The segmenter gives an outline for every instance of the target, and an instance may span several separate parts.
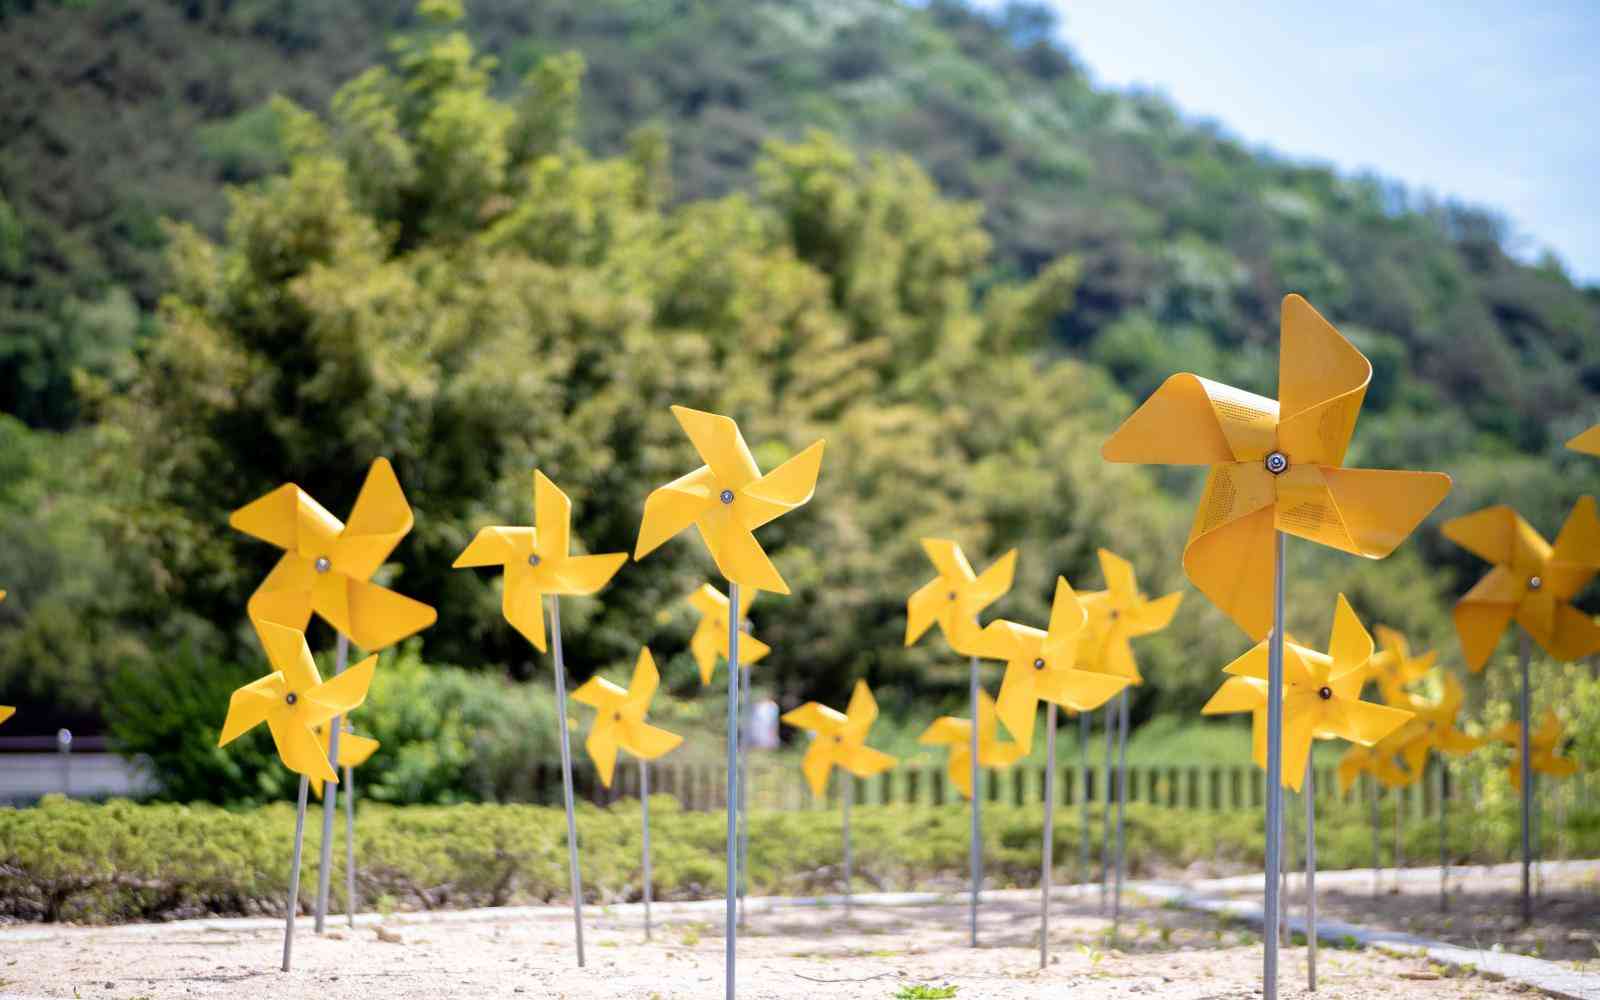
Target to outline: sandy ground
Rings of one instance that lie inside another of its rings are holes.
[[[92,928],[29,928],[32,939],[0,939],[0,997],[68,997],[167,1000],[258,995],[279,998],[471,998],[525,995],[531,998],[705,998],[722,996],[724,944],[719,909],[690,905],[657,906],[655,939],[644,942],[639,906],[591,907],[585,913],[589,968],[574,967],[570,913],[559,906],[515,913],[392,917],[385,926],[342,927],[319,939],[304,919],[296,936],[294,972],[280,973],[282,927],[250,921]],[[850,920],[840,908],[802,907],[772,909],[755,902],[739,942],[740,997],[891,998],[915,984],[956,986],[958,999],[1061,996],[1101,998],[1143,995],[1195,1000],[1258,997],[1262,952],[1257,934],[1212,917],[1133,902],[1125,908],[1121,944],[1108,944],[1109,922],[1097,915],[1095,896],[1063,900],[1052,912],[1052,964],[1039,970],[1037,895],[1018,891],[990,895],[981,913],[981,948],[967,948],[965,898],[930,905],[856,907]],[[1322,1000],[1406,997],[1494,997],[1522,995],[1521,988],[1476,977],[1453,978],[1423,961],[1324,947],[1319,964]],[[1304,949],[1284,951],[1282,997],[1304,997]]]

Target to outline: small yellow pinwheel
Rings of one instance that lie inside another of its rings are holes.
[[[540,652],[548,651],[542,599],[545,594],[568,595],[589,595],[601,589],[627,560],[626,553],[574,556],[570,554],[571,501],[547,476],[535,469],[534,476],[535,527],[483,527],[453,564],[453,568],[483,567],[500,564],[503,568],[502,612],[507,621]]]
[[[825,444],[818,440],[763,477],[735,422],[728,417],[675,405],[671,409],[705,464],[691,473],[652,491],[646,500],[634,558],[641,559],[692,524],[696,526],[724,579],[741,586],[788,595],[789,588],[752,533],[756,529],[806,503],[813,496]]]
[[[1075,668],[1078,638],[1088,619],[1085,610],[1066,579],[1059,576],[1047,631],[1001,619],[991,622],[979,636],[980,657],[1003,661],[1007,664],[996,705],[997,715],[1017,744],[1031,748],[1038,705],[1042,699],[1079,713],[1098,708],[1129,684],[1128,678]]]
[[[335,782],[339,779],[329,761],[325,744],[315,730],[336,716],[346,715],[364,702],[378,658],[373,654],[328,682],[322,682],[302,632],[266,621],[258,623],[259,634],[274,672],[233,692],[218,744],[222,748],[263,721],[267,723],[280,758],[288,769],[313,779]]]
[[[1371,747],[1367,747],[1356,744],[1349,747],[1337,765],[1337,778],[1341,795],[1347,794],[1362,773],[1370,773],[1384,788],[1395,789],[1406,787],[1420,778],[1420,771],[1414,774],[1399,766],[1395,758],[1395,749],[1391,744],[1393,736]]]
[[[802,762],[802,770],[815,797],[824,797],[832,768],[838,767],[859,778],[868,778],[891,769],[898,763],[897,758],[865,745],[868,732],[878,713],[878,707],[866,682],[858,679],[845,714],[816,702],[809,702],[783,715],[782,722],[815,734]]]
[[[966,798],[972,798],[971,765],[970,761],[971,721],[960,717],[945,716],[937,719],[919,736],[918,743],[924,745],[949,745],[947,775],[952,785]],[[1008,768],[1027,755],[1029,748],[1019,743],[1004,741],[999,735],[995,702],[986,692],[980,690],[978,705],[978,753],[980,766],[998,769]]]
[[[1533,772],[1556,777],[1570,777],[1580,769],[1575,760],[1561,756],[1559,752],[1564,738],[1564,726],[1555,711],[1547,711],[1538,728],[1529,733],[1529,766]],[[1521,771],[1520,724],[1514,721],[1503,724],[1489,734],[1489,739],[1511,745],[1513,756],[1507,770],[1513,788],[1521,791]]]
[[[1182,599],[1182,592],[1175,592],[1154,600],[1147,599],[1138,587],[1132,563],[1102,547],[1097,553],[1107,585],[1107,590],[1084,593],[1081,599],[1088,616],[1088,627],[1083,634],[1079,649],[1079,660],[1083,668],[1126,678],[1135,685],[1142,683],[1129,640],[1162,630],[1169,625]]]
[[[1264,638],[1272,625],[1275,530],[1370,558],[1387,557],[1447,494],[1451,479],[1439,473],[1350,469],[1341,466],[1372,373],[1370,362],[1299,295],[1288,295],[1282,306],[1278,401],[1188,374],[1173,375],[1106,441],[1101,453],[1109,461],[1212,466],[1184,553],[1183,565],[1190,580],[1254,639]]]
[[[697,664],[703,685],[710,685],[719,655],[726,661],[729,651],[728,597],[709,584],[705,584],[689,596],[688,602],[699,613],[699,621],[690,642],[691,651]],[[770,647],[753,636],[745,633],[739,640],[739,658],[741,667],[752,665],[770,653]],[[754,589],[742,589],[739,594],[740,622],[744,620],[758,591]]]
[[[427,627],[437,619],[433,608],[368,581],[413,525],[413,517],[390,463],[381,457],[373,462],[346,525],[337,519],[297,485],[287,484],[231,514],[229,524],[237,530],[287,550],[249,600],[246,610],[259,631],[263,622],[303,631],[314,612],[366,651],[380,650]]]
[[[1553,547],[1510,506],[1494,506],[1444,523],[1443,535],[1495,566],[1458,602],[1453,615],[1468,666],[1475,672],[1484,667],[1509,623],[1515,619],[1540,646],[1558,661],[1569,661],[1600,651],[1600,626],[1569,602],[1600,570],[1600,519],[1593,496],[1583,496],[1570,513]]]
[[[1458,679],[1450,672],[1442,672],[1442,691],[1437,699],[1428,699],[1415,694],[1404,694],[1399,700],[1388,700],[1392,706],[1412,711],[1414,717],[1398,734],[1400,756],[1404,759],[1407,770],[1418,777],[1422,774],[1429,754],[1435,752],[1457,756],[1470,753],[1483,745],[1483,740],[1471,736],[1457,728],[1457,721],[1465,702],[1465,693]]]
[[[1402,727],[1413,713],[1359,699],[1375,644],[1342,594],[1338,598],[1329,652],[1325,654],[1288,640],[1284,642],[1283,784],[1296,791],[1300,789],[1313,738],[1340,738],[1366,746],[1372,746]],[[1268,642],[1264,640],[1224,669],[1226,674],[1265,681],[1268,673]],[[1265,725],[1254,726],[1253,750],[1256,764],[1265,769],[1267,744]]]
[[[1376,625],[1375,630],[1380,651],[1372,656],[1369,673],[1376,681],[1385,702],[1402,707],[1410,696],[1404,689],[1427,676],[1433,668],[1438,654],[1432,650],[1412,657],[1408,641],[1400,631],[1384,625]]]
[[[1592,455],[1600,456],[1600,424],[1597,424],[1566,442],[1566,447],[1573,450]]]
[[[659,673],[648,648],[641,648],[629,686],[626,690],[603,678],[593,677],[573,692],[572,698],[597,710],[586,741],[586,750],[593,761],[603,784],[610,788],[619,747],[637,758],[648,760],[659,758],[683,743],[681,736],[646,723],[644,719],[659,684]]]
[[[314,731],[323,748],[324,753],[336,769],[355,768],[365,763],[381,745],[378,740],[356,734],[347,728],[340,735],[338,759],[332,760],[332,730],[327,724],[316,727]],[[319,777],[311,777],[310,783],[313,792],[321,798],[323,783]]]
[[[1009,550],[980,575],[975,573],[958,544],[945,539],[925,538],[920,542],[939,575],[915,591],[908,600],[905,645],[910,646],[934,624],[938,623],[950,647],[962,655],[980,656],[978,613],[1011,589],[1018,551]]]

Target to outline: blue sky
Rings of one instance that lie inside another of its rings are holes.
[[[1552,248],[1577,279],[1600,284],[1600,230],[1592,187],[1600,172],[1600,2],[1392,4],[1357,2],[1330,4],[1245,2],[1165,3],[1148,0],[1049,1],[1061,18],[1060,34],[1098,82],[1118,87],[1139,86],[1164,92],[1189,116],[1215,119],[1238,138],[1298,158],[1328,162],[1346,171],[1370,169],[1419,189],[1489,207],[1507,218],[1519,238],[1515,248],[1524,258]]]

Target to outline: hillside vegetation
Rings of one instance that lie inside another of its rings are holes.
[[[0,5],[7,99],[0,120],[0,477],[0,579],[14,594],[0,609],[0,700],[26,706],[13,727],[98,716],[108,677],[169,661],[255,663],[241,609],[274,553],[226,529],[226,512],[292,476],[342,515],[373,456],[392,457],[419,516],[388,583],[441,609],[421,648],[428,660],[534,675],[533,653],[500,622],[496,580],[447,568],[478,525],[526,522],[534,465],[570,492],[581,543],[593,551],[631,550],[644,493],[696,461],[665,408],[678,401],[736,414],[767,468],[819,436],[829,440],[817,500],[762,533],[796,596],[761,599],[753,614],[780,701],[841,700],[857,675],[877,684],[886,714],[909,717],[959,695],[963,669],[936,640],[903,650],[903,597],[930,573],[915,538],[953,535],[979,560],[1022,546],[1017,588],[995,611],[1042,623],[1055,574],[1098,588],[1097,545],[1132,557],[1150,591],[1177,589],[1196,476],[1105,465],[1098,444],[1135,401],[1170,371],[1186,369],[1271,394],[1279,297],[1300,290],[1363,346],[1377,368],[1350,463],[1441,469],[1458,477],[1443,515],[1511,501],[1551,535],[1580,488],[1600,484],[1593,462],[1559,451],[1560,440],[1595,419],[1600,391],[1600,301],[1554,266],[1518,263],[1493,215],[1259,153],[1147,96],[1097,91],[1028,4],[988,16],[952,2],[913,8],[884,0],[474,3],[465,16],[445,0],[403,14],[382,3],[104,3]],[[1340,589],[1362,612],[1454,650],[1446,608],[1479,568],[1425,526],[1397,557],[1377,565],[1297,546],[1291,564],[1292,628],[1321,641]],[[674,543],[565,615],[576,672],[629,664],[640,642],[680,658],[692,623],[680,601],[711,569],[690,543]],[[1194,708],[1245,640],[1194,593],[1170,631],[1143,643],[1138,714]]]

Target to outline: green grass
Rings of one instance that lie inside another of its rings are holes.
[[[957,996],[957,987],[952,985],[932,986],[922,984],[904,986],[893,994],[894,1000],[948,1000]]]

